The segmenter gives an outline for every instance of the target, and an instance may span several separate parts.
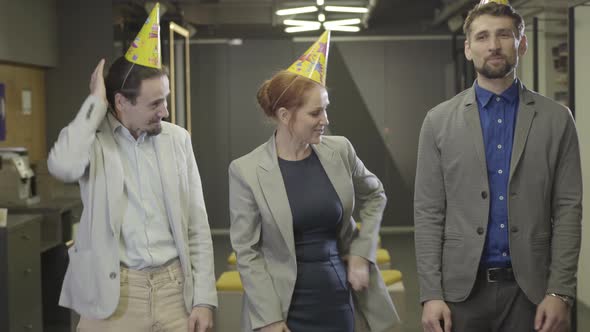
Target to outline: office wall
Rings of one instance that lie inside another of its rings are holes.
[[[576,75],[575,79],[576,93],[575,106],[576,116],[576,120],[580,142],[583,174],[583,184],[586,192],[584,196],[583,207],[582,248],[579,262],[578,285],[578,296],[579,302],[587,308],[590,308],[590,268],[590,195],[588,194],[590,187],[590,94],[587,93],[590,82],[590,45],[587,38],[590,33],[590,7],[586,6],[581,6],[575,8],[575,65]],[[584,328],[578,326],[578,331],[585,331],[590,330],[590,324]]]
[[[382,40],[352,41],[333,41],[330,51],[327,82],[331,103],[328,113],[331,134],[348,136],[364,163],[384,182],[389,201],[383,224],[387,226],[409,226],[413,224],[412,215],[413,186],[419,131],[425,112],[448,97],[445,92],[452,81],[445,70],[451,62],[450,39],[437,38],[422,40],[390,37]],[[312,43],[283,40],[245,40],[241,46],[230,46],[226,44],[196,44],[191,47],[191,78],[193,101],[193,141],[204,185],[205,195],[212,228],[227,228],[229,224],[227,167],[230,161],[247,153],[267,140],[273,132],[273,122],[266,119],[258,108],[255,97],[259,85],[277,71],[287,67]]]
[[[29,153],[30,161],[34,163],[46,158],[45,125],[46,114],[45,95],[45,70],[39,68],[27,66],[0,64],[0,83],[4,83],[5,89],[6,125],[6,141],[0,141],[0,147],[26,147]],[[21,94],[24,89],[30,91],[32,96],[30,113],[24,114],[23,109]]]
[[[48,70],[47,75],[47,149],[49,150],[57,138],[60,130],[72,120],[82,103],[89,93],[89,78],[100,58],[106,58],[108,62],[113,60],[113,20],[112,1],[76,0],[59,0],[56,4],[56,11],[58,20],[57,29],[57,46],[59,55],[56,67]]]
[[[0,61],[48,67],[54,67],[57,62],[57,35],[56,28],[57,20],[55,8],[56,0],[0,0]]]

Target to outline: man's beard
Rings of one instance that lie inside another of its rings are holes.
[[[146,134],[149,136],[156,136],[160,134],[162,130],[162,128],[160,127],[153,129],[147,131]]]
[[[494,68],[488,65],[486,60],[482,67],[475,67],[476,72],[486,78],[491,79],[497,79],[504,78],[511,72],[515,69],[515,64],[509,62],[508,59],[504,58],[505,62],[500,68]]]
[[[161,121],[158,126],[154,128],[149,128],[151,129],[146,130],[146,134],[149,136],[155,136],[159,135],[162,131]]]

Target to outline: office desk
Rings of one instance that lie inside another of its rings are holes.
[[[51,199],[41,199],[40,203],[29,205],[8,205],[0,202],[2,206],[8,208],[9,214],[40,214],[44,216],[41,224],[41,253],[67,242],[72,240],[72,226],[80,220],[82,208],[82,203],[80,198],[53,198]]]
[[[37,301],[42,311],[42,328],[38,331],[53,332],[70,330],[71,312],[67,309],[58,306],[58,302],[61,288],[68,262],[67,249],[67,243],[73,239],[72,232],[73,225],[79,221],[82,209],[82,201],[78,198],[54,198],[50,199],[42,199],[39,203],[31,205],[8,205],[0,203],[8,208],[9,216],[14,218],[24,215],[36,214],[39,218],[37,235],[34,246],[37,258],[40,262],[39,274],[34,277],[41,282],[37,292],[38,296]],[[29,330],[16,330],[20,332]],[[0,327],[0,331],[6,331]]]
[[[9,214],[6,227],[0,228],[0,331],[13,332],[19,332],[26,331],[39,332],[43,331],[42,320],[41,261],[40,251],[41,227],[42,215],[15,215]]]

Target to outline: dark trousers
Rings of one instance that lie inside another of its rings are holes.
[[[478,278],[470,295],[464,302],[446,302],[451,310],[452,332],[529,332],[534,331],[534,319],[536,311],[536,305],[531,302],[526,296],[515,281],[488,282],[486,279]]]

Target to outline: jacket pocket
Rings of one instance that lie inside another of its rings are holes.
[[[90,250],[79,250],[74,246],[68,250],[69,264],[66,279],[68,284],[64,286],[69,288],[71,294],[76,297],[72,301],[78,302],[84,305],[88,305],[94,303],[94,291],[97,287],[93,271],[96,263],[93,257],[93,252]]]

